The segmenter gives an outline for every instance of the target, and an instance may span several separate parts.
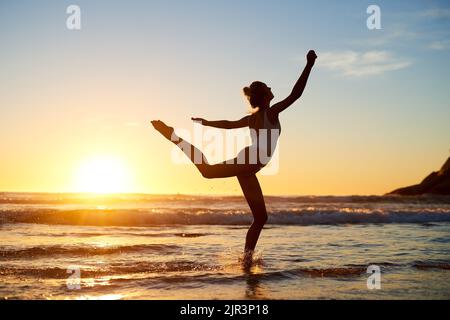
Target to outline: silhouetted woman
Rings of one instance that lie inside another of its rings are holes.
[[[262,82],[256,81],[243,89],[244,93],[255,112],[237,121],[210,121],[200,118],[192,118],[192,120],[201,122],[201,125],[225,129],[231,129],[249,127],[251,131],[252,144],[241,151],[235,159],[229,160],[216,164],[209,164],[203,153],[194,146],[176,135],[173,128],[166,125],[160,120],[152,121],[152,125],[167,139],[174,143],[188,156],[198,169],[203,177],[210,179],[232,177],[236,176],[253,215],[254,220],[247,233],[243,261],[245,267],[250,267],[253,253],[261,231],[267,220],[267,213],[264,198],[256,174],[260,170],[267,164],[274,151],[281,128],[279,118],[279,114],[300,98],[304,90],[311,71],[317,57],[312,49],[307,55],[307,64],[289,96],[283,100],[271,106],[270,103],[274,96],[268,86]]]

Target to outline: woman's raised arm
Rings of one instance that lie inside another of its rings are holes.
[[[273,115],[277,115],[293,104],[297,100],[300,98],[305,88],[311,71],[317,57],[317,56],[313,50],[310,50],[307,55],[307,63],[300,77],[296,83],[290,95],[286,98],[270,107],[269,112]]]

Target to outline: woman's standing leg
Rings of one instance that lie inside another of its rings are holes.
[[[268,218],[263,194],[258,180],[255,174],[243,175],[237,176],[239,182],[245,197],[252,212],[254,220],[247,233],[244,254],[244,264],[247,268],[251,262],[252,255],[255,249],[260,233]]]

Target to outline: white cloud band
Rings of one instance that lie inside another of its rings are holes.
[[[411,65],[412,62],[392,57],[392,54],[386,51],[367,51],[365,52],[349,51],[322,52],[318,61],[320,67],[337,72],[343,76],[352,77],[370,76],[382,74],[386,72],[403,69]]]

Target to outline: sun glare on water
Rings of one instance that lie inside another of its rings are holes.
[[[121,193],[130,192],[131,183],[129,171],[123,162],[119,158],[102,156],[104,157],[97,157],[85,160],[78,169],[75,175],[75,188],[77,192],[99,193],[103,194],[110,193]]]

